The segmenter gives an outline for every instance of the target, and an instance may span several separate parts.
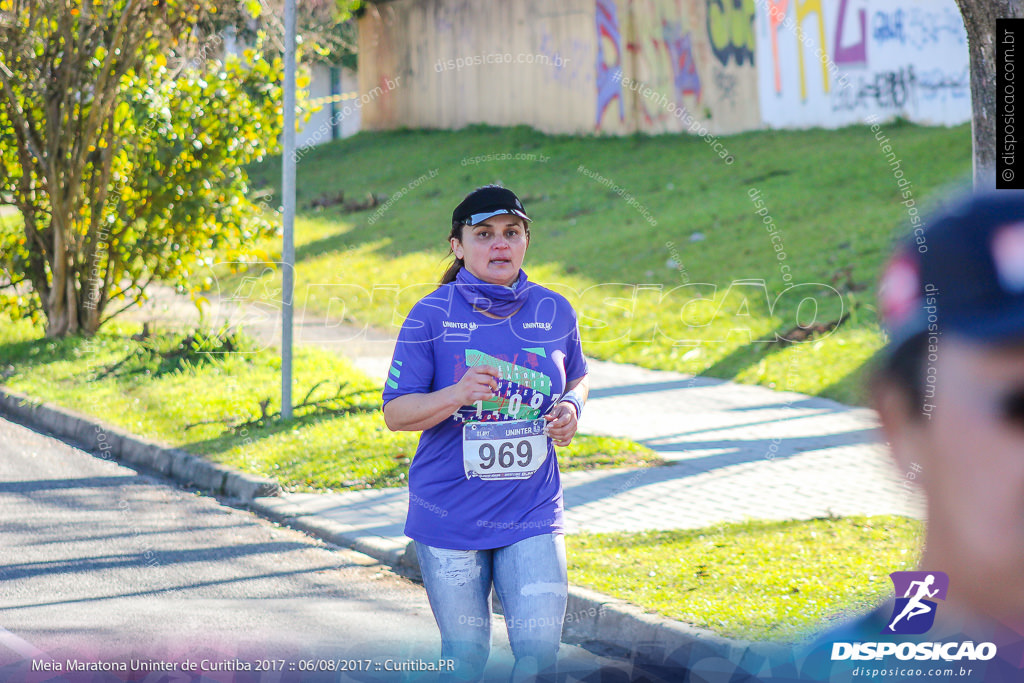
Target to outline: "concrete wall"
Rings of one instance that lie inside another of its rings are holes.
[[[723,6],[715,0],[594,0],[597,50],[597,103],[594,129],[611,132],[674,132],[689,128],[694,119],[715,133],[728,133],[757,127],[760,122],[756,92],[756,76],[754,46],[754,0],[726,0]]]
[[[507,126],[525,122],[546,131],[580,131],[593,129],[594,51],[593,29],[583,34],[582,27],[593,26],[593,0],[517,0],[510,2],[467,0],[404,0],[371,6],[359,23],[360,91],[368,94],[379,86],[386,91],[363,107],[363,129],[390,128],[396,126],[458,128],[472,122]],[[399,84],[388,92],[388,82]]]
[[[323,143],[355,134],[360,128],[360,108],[352,105],[360,98],[358,77],[355,71],[342,67],[334,67],[319,62],[308,66],[310,81],[305,96],[311,100],[311,105],[319,105],[319,109],[311,114],[309,121],[299,127],[296,134],[296,146],[299,148]],[[223,54],[241,55],[246,48],[251,46],[239,42],[230,26],[220,37],[220,48]]]
[[[307,95],[313,103],[320,106],[319,110],[312,113],[309,120],[296,133],[296,144],[299,148],[323,143],[352,135],[359,131],[361,110],[352,104],[359,98],[357,73],[349,69],[340,67],[332,69],[329,65],[315,64],[310,67],[310,80]]]
[[[422,127],[457,128],[476,122],[502,126],[527,124],[549,133],[652,133],[707,129],[715,135],[766,127],[841,126],[875,115],[900,115],[925,123],[954,124],[970,119],[968,56],[963,27],[954,0],[724,0],[432,0],[395,0],[371,5],[359,23],[359,86],[363,129]]]
[[[957,124],[971,119],[970,77],[966,34],[958,8],[952,0],[757,0],[757,50],[760,103],[764,124],[771,127],[840,126],[862,121],[873,114],[882,118],[897,115],[925,124]]]

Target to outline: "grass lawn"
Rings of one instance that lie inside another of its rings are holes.
[[[395,330],[414,300],[432,289],[444,267],[452,207],[474,186],[498,181],[519,193],[534,221],[525,267],[533,279],[563,291],[579,309],[586,353],[591,356],[796,390],[852,403],[860,402],[863,367],[883,343],[874,308],[874,285],[896,235],[904,234],[908,216],[891,169],[869,127],[857,126],[840,130],[756,131],[724,139],[736,162],[726,166],[697,138],[676,135],[615,138],[548,136],[526,128],[497,129],[477,126],[458,131],[403,131],[361,134],[307,151],[298,165],[296,290],[300,315],[356,320]],[[934,129],[894,122],[883,127],[910,181],[918,208],[949,194],[952,184],[970,173],[970,126]],[[851,315],[832,335],[800,345],[764,343],[800,324],[835,322],[843,311]],[[274,159],[251,169],[253,193],[275,206],[281,160]],[[224,293],[234,293],[241,280],[223,267],[205,272]],[[256,245],[255,258],[277,259],[279,239]],[[262,274],[267,293],[278,287],[279,273]],[[358,208],[369,194],[380,198],[377,207]],[[750,196],[757,191],[765,206],[761,216]]]
[[[73,337],[55,341],[40,339],[43,330],[27,321],[12,322],[0,314],[0,380],[11,389],[91,415],[136,434],[161,441],[250,472],[277,478],[286,489],[298,491],[331,490],[404,485],[418,434],[389,431],[383,421],[379,385],[337,354],[300,346],[294,359],[295,397],[297,404],[312,390],[308,402],[324,401],[331,414],[309,408],[295,410],[297,419],[291,422],[261,420],[261,401],[267,401],[267,413],[279,411],[280,359],[273,350],[247,351],[254,348],[245,338],[236,339],[235,352],[173,354],[184,334],[165,334],[145,343],[130,339],[141,328],[112,323],[91,340]],[[580,435],[567,449],[557,449],[563,471],[601,467],[657,465],[662,461],[653,451],[628,440]]]
[[[763,641],[796,642],[828,627],[855,611],[864,611],[892,594],[889,572],[914,569],[922,540],[923,523],[896,515],[788,521],[753,521],[692,530],[571,535],[567,539],[570,582],[624,599],[665,616],[701,626],[730,637]]]

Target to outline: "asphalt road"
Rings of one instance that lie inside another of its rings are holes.
[[[387,671],[397,667],[438,666],[439,636],[423,588],[359,553],[330,546],[252,514],[90,454],[0,418],[0,681],[48,680],[42,666],[66,666],[68,659],[104,663],[142,661],[137,679],[120,672],[115,680],[140,680],[166,663],[192,662],[206,669],[192,672],[191,680],[237,681],[344,680],[433,680],[437,674]],[[595,656],[578,648],[564,645],[563,671],[574,671],[570,679],[600,680],[633,678],[637,672],[629,664]],[[498,619],[489,677],[506,678],[512,660]],[[267,671],[237,672],[243,666]]]

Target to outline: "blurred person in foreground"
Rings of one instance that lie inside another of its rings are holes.
[[[871,384],[872,399],[899,470],[920,485],[926,498],[926,534],[918,572],[893,572],[895,597],[877,609],[825,635],[811,648],[800,669],[805,680],[850,681],[1024,681],[1024,305],[1024,193],[1004,192],[968,197],[932,217],[930,224],[903,241],[886,268],[879,289],[880,316],[891,337]]]

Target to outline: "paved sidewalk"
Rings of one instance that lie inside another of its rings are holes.
[[[571,532],[690,528],[750,518],[803,519],[833,515],[882,514],[923,515],[922,499],[893,468],[880,444],[873,412],[799,394],[676,373],[591,360],[591,395],[581,419],[580,432],[632,438],[656,451],[671,464],[661,467],[572,472],[563,474],[567,523]],[[291,493],[259,500],[264,511],[300,524],[311,523],[399,555],[409,542],[402,532],[407,504],[406,488],[319,494]],[[345,354],[361,369],[384,381],[395,344],[384,332],[325,321],[302,321],[301,311],[296,313],[295,343],[313,344]],[[213,320],[244,321],[246,329],[269,345],[280,339],[276,310],[214,299]],[[146,308],[133,314],[135,319],[175,322],[197,317],[189,302],[158,294]]]

